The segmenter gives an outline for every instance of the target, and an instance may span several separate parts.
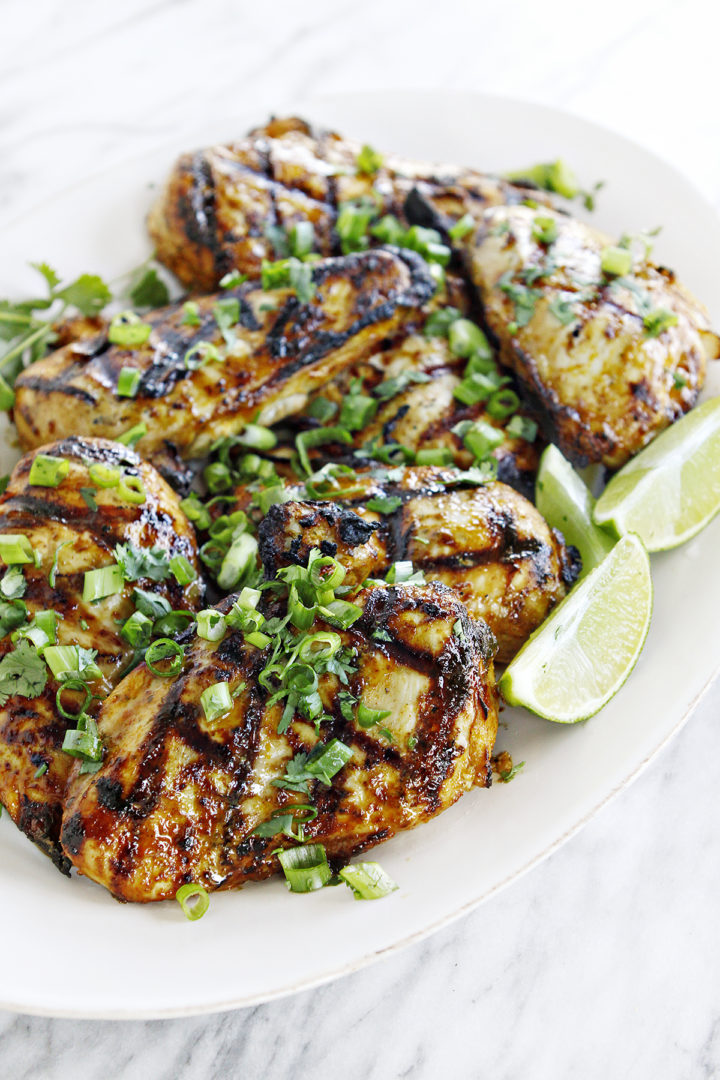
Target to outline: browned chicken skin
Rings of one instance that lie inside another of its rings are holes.
[[[522,495],[500,482],[460,489],[452,486],[452,471],[429,468],[390,469],[390,480],[359,473],[327,491],[329,502],[290,501],[273,506],[259,525],[259,550],[267,575],[272,576],[280,566],[305,562],[312,547],[335,556],[349,568],[347,582],[358,586],[365,578],[383,577],[393,562],[408,561],[430,581],[439,581],[453,588],[473,618],[485,621],[498,641],[497,661],[508,662],[574,582],[580,566],[573,548],[569,553],[560,535],[549,528],[539,513]],[[373,497],[386,505],[383,513],[366,508]]]
[[[612,241],[580,221],[543,209],[541,218],[552,223],[557,236],[549,245],[536,237],[538,210],[523,206],[489,208],[482,216],[479,229],[465,240],[469,270],[483,305],[485,322],[500,344],[500,359],[515,372],[526,395],[538,411],[552,439],[572,462],[583,466],[597,461],[616,469],[694,405],[704,383],[707,360],[720,356],[720,342],[709,326],[706,310],[676,281],[672,272],[655,266],[645,258],[635,258],[633,269],[618,279],[601,271],[601,253]],[[656,334],[652,319],[669,315],[667,327]]]
[[[282,705],[268,707],[257,677],[268,657],[233,631],[219,644],[194,638],[188,646],[183,673],[173,680],[154,678],[143,664],[130,674],[105,702],[97,722],[107,748],[103,766],[95,775],[76,777],[65,809],[62,844],[73,865],[121,899],[141,902],[172,898],[184,882],[199,882],[209,890],[233,887],[278,871],[274,850],[292,843],[282,836],[262,837],[252,833],[277,810],[308,801],[309,797],[274,786],[294,754],[310,751],[319,741],[314,726],[298,717],[285,734],[278,734]],[[321,741],[337,738],[352,750],[352,756],[327,786],[316,781],[310,794],[318,816],[305,825],[305,839],[323,843],[331,861],[342,862],[398,832],[431,818],[476,784],[489,784],[491,753],[497,722],[490,639],[484,627],[473,622],[452,592],[436,585],[367,588],[354,599],[364,610],[359,622],[340,635],[346,647],[358,650],[349,689],[373,709],[390,710],[380,726],[364,727],[342,715],[338,676],[322,674],[319,689],[328,718],[322,725]],[[228,716],[209,725],[199,701],[202,690],[219,680],[242,687]],[[324,623],[315,622],[312,632],[330,629]]]
[[[266,234],[267,226],[289,227],[301,220],[313,223],[317,251],[323,255],[338,255],[341,249],[335,229],[339,204],[369,196],[377,201],[379,213],[404,219],[405,201],[415,190],[449,221],[468,212],[476,216],[488,205],[518,201],[528,194],[523,189],[498,178],[454,166],[414,162],[387,154],[379,171],[369,174],[357,170],[357,160],[362,144],[327,131],[316,131],[302,119],[290,118],[271,121],[235,143],[205,149],[180,157],[149,217],[148,226],[158,257],[190,289],[210,292],[231,268],[256,275],[263,259],[275,259],[274,249]]]
[[[181,555],[197,568],[196,540],[174,494],[152,467],[141,461],[133,451],[103,440],[69,438],[42,448],[42,453],[69,460],[70,472],[56,489],[29,484],[29,474],[35,454],[28,454],[17,464],[0,504],[0,534],[23,534],[28,537],[38,562],[22,566],[27,589],[22,598],[31,617],[40,610],[58,613],[57,643],[97,650],[95,661],[103,676],[91,688],[101,696],[108,693],[130,663],[133,650],[119,632],[120,624],[135,610],[130,596],[135,585],[127,582],[121,591],[96,603],[82,601],[84,572],[112,564],[115,544],[128,542],[139,548],[159,547],[170,556]],[[57,682],[49,672],[43,692],[32,698],[11,694],[0,708],[0,800],[16,824],[67,872],[67,862],[57,845],[61,813],[67,782],[76,760],[61,749],[66,730],[76,725],[61,716],[56,707]],[[96,490],[87,470],[92,464],[122,469],[125,475],[142,481],[146,498],[142,506],[125,501],[117,487]],[[174,609],[195,610],[203,596],[199,581],[180,587],[172,577],[162,582],[142,580],[136,584],[166,598]],[[6,657],[14,648],[9,635],[0,639],[0,656]],[[83,497],[82,487],[93,494],[98,509],[94,512]],[[48,581],[53,565],[57,566],[54,586]],[[69,694],[65,704],[76,709]]]
[[[176,304],[146,316],[153,329],[146,344],[131,349],[111,344],[103,333],[93,341],[67,345],[24,371],[17,380],[14,416],[22,446],[28,449],[73,432],[116,439],[136,424],[144,424],[148,432],[136,443],[139,454],[150,459],[164,454],[169,442],[186,458],[202,456],[216,439],[239,431],[259,413],[260,423],[271,424],[302,408],[311,392],[417,316],[418,309],[432,296],[435,287],[423,260],[413,252],[387,250],[317,262],[311,270],[316,291],[308,303],[300,303],[291,289],[262,290],[256,281],[198,301],[200,326],[187,325],[182,305]],[[218,300],[238,300],[240,322],[231,328],[231,343],[225,345],[212,308]],[[119,397],[116,389],[121,368],[130,366],[143,374],[135,397]],[[186,353],[206,342],[219,351],[219,357],[191,370],[186,363]]]

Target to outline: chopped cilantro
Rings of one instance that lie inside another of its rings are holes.
[[[6,654],[0,662],[0,705],[4,705],[11,696],[16,695],[28,698],[35,698],[44,690],[47,680],[47,669],[45,663],[33,645],[23,638],[14,651]]]

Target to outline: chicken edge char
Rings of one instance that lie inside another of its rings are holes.
[[[265,656],[232,630],[221,643],[188,637],[185,670],[173,681],[153,679],[143,664],[134,670],[105,701],[97,721],[108,750],[98,773],[75,777],[63,818],[62,845],[75,869],[106,887],[117,899],[140,902],[170,899],[185,882],[202,883],[209,891],[234,887],[280,872],[275,850],[291,845],[286,838],[253,836],[253,830],[277,809],[289,809],[308,798],[272,785],[294,753],[309,751],[319,740],[312,725],[297,718],[284,735],[277,732],[282,706],[267,707],[257,681]],[[359,650],[349,689],[375,708],[396,702],[396,713],[383,722],[393,729],[391,742],[381,729],[362,727],[341,713],[336,676],[320,676],[320,692],[330,720],[323,723],[322,742],[336,737],[352,748],[353,756],[334,777],[330,788],[316,783],[312,798],[319,815],[305,825],[306,840],[323,843],[334,867],[401,831],[432,818],[474,786],[491,784],[491,754],[497,729],[497,695],[493,673],[491,636],[483,624],[475,622],[452,591],[437,583],[423,586],[378,586],[364,590],[354,600],[365,610],[356,624],[340,634],[344,644]],[[221,725],[208,725],[199,702],[200,689],[219,678],[245,686]],[[217,609],[226,613],[235,598],[230,595]],[[385,633],[379,642],[370,636],[379,629]],[[311,630],[331,629],[318,620]]]

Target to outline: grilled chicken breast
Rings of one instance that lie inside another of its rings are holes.
[[[705,379],[706,361],[720,354],[718,338],[711,330],[705,310],[676,280],[672,272],[655,266],[645,258],[636,258],[631,271],[617,278],[601,271],[602,252],[612,241],[582,222],[546,209],[541,213],[526,206],[492,207],[484,212],[478,230],[466,240],[469,271],[483,305],[486,324],[499,343],[501,360],[514,371],[530,401],[536,406],[548,434],[570,460],[581,466],[598,462],[617,469],[661,431],[693,406]],[[542,219],[551,224],[545,232],[556,237],[549,242],[542,238]]]
[[[415,455],[419,452],[438,450],[450,453],[454,464],[463,469],[470,468],[474,460],[455,428],[463,421],[484,421],[504,433],[504,441],[491,452],[497,462],[498,478],[531,497],[539,461],[540,444],[506,432],[510,416],[502,419],[491,416],[484,403],[465,405],[454,396],[463,376],[466,359],[454,356],[445,337],[413,333],[391,347],[375,352],[365,361],[346,370],[316,393],[307,408],[312,412],[314,399],[322,398],[332,403],[336,411],[326,422],[331,425],[337,423],[344,403],[354,386],[361,385],[362,393],[378,399],[377,413],[358,431],[354,432],[352,444],[322,444],[308,452],[314,470],[329,461],[358,465],[357,451],[372,446],[391,449],[396,444]],[[292,419],[294,433],[313,422],[298,416]],[[276,460],[284,458],[282,447],[273,454]],[[404,451],[399,448],[395,453],[401,461]]]
[[[275,850],[293,843],[283,836],[262,837],[252,832],[275,813],[309,801],[308,796],[274,786],[296,754],[309,752],[320,740],[313,725],[297,716],[285,734],[277,733],[283,705],[269,706],[258,677],[268,657],[232,630],[220,644],[196,638],[189,643],[183,672],[174,680],[154,678],[143,664],[130,674],[106,701],[97,720],[107,751],[99,772],[74,778],[64,817],[61,842],[74,867],[124,900],[151,901],[172,898],[183,883],[199,882],[209,890],[233,887],[278,871]],[[321,741],[339,738],[353,753],[328,786],[315,781],[310,795],[318,816],[304,825],[306,839],[322,842],[331,861],[343,860],[437,814],[475,784],[488,784],[497,717],[489,635],[483,626],[473,622],[452,592],[436,585],[367,588],[354,599],[364,610],[359,622],[341,634],[344,646],[357,651],[348,689],[373,709],[390,710],[380,726],[364,727],[342,715],[339,678],[333,674],[321,675],[319,690],[328,719],[322,723]],[[239,690],[228,715],[209,725],[199,699],[203,689],[220,680]],[[325,623],[315,623],[312,631],[329,630]]]
[[[325,497],[332,502],[318,501],[319,492],[312,490],[315,501],[290,501],[272,506],[258,527],[259,551],[267,575],[272,577],[279,567],[293,563],[304,564],[312,547],[339,558],[348,568],[347,583],[359,586],[366,578],[383,577],[393,562],[408,561],[430,581],[439,581],[453,588],[473,618],[485,621],[498,641],[497,661],[508,662],[575,581],[580,567],[575,549],[567,549],[561,536],[550,529],[532,504],[509,486],[497,482],[468,488],[453,487],[453,472],[430,468],[409,468],[340,477],[325,488]],[[307,498],[307,490],[289,488],[288,494]]]
[[[392,214],[404,221],[405,200],[422,197],[423,208],[429,204],[449,222],[468,213],[478,216],[488,204],[515,202],[527,196],[523,188],[494,177],[448,165],[421,163],[386,154],[378,169],[364,172],[357,166],[362,144],[327,131],[316,131],[300,118],[274,119],[233,144],[211,147],[180,157],[150,215],[147,223],[158,257],[188,288],[210,292],[227,272],[234,268],[256,275],[263,260],[277,257],[267,231],[268,226],[288,227],[307,220],[314,226],[315,250],[325,256],[340,254],[341,246],[335,227],[340,203],[371,197],[381,214]]]
[[[92,691],[101,697],[108,693],[130,663],[133,650],[120,633],[120,625],[135,609],[130,597],[136,585],[166,598],[174,609],[195,610],[203,596],[199,580],[181,587],[173,577],[163,581],[144,580],[124,586],[120,592],[94,603],[82,601],[84,572],[114,563],[114,545],[127,542],[141,549],[158,547],[169,556],[181,555],[197,566],[195,535],[179,507],[177,497],[150,465],[142,462],[134,452],[103,440],[69,438],[42,448],[43,454],[68,460],[69,471],[58,487],[41,487],[28,482],[35,453],[26,455],[16,466],[0,505],[0,536],[26,535],[32,547],[35,558],[22,566],[25,584],[22,603],[26,605],[29,621],[38,612],[57,612],[57,643],[92,650],[102,678],[92,681]],[[60,819],[67,781],[75,759],[61,749],[66,730],[76,724],[62,717],[55,702],[59,685],[29,641],[17,646],[30,655],[39,691],[28,696],[29,685],[13,682],[7,666],[15,648],[7,631],[0,643],[0,800],[16,824],[67,873],[68,865],[58,846]],[[141,504],[128,502],[118,486],[98,490],[88,472],[91,466],[116,469],[142,483],[146,500]],[[65,708],[74,711],[82,706],[82,695],[65,692]],[[8,602],[1,602],[0,607],[5,628]]]
[[[177,303],[146,317],[152,329],[146,343],[132,349],[110,344],[106,333],[62,348],[24,371],[17,380],[14,416],[22,446],[27,449],[71,433],[115,439],[138,424],[147,428],[136,447],[145,459],[164,455],[170,443],[187,459],[204,454],[216,439],[236,433],[259,413],[260,423],[271,424],[304,407],[308,394],[417,316],[418,309],[434,294],[434,284],[424,261],[412,252],[387,250],[316,262],[311,270],[315,293],[307,303],[301,303],[291,289],[262,290],[256,281],[197,302],[199,325],[189,325],[183,306]],[[135,397],[117,395],[119,371],[129,367],[142,373]],[[226,308],[235,300],[239,320],[234,326],[218,326],[218,301]]]

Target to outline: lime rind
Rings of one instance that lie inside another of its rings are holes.
[[[720,396],[701,405],[660,435],[612,478],[595,505],[594,521],[601,526],[611,526],[619,536],[634,532],[641,536],[648,550],[652,552],[672,549],[686,542],[699,533],[720,512]]]
[[[635,666],[645,643],[652,615],[653,593],[648,552],[638,536],[631,534],[619,541],[601,564],[588,574],[529,639],[508,667],[500,681],[500,689],[508,704],[522,706],[551,722],[574,723],[588,719],[601,710],[623,685]]]
[[[536,506],[549,525],[562,533],[566,542],[576,547],[580,552],[582,563],[581,578],[585,576],[607,556],[617,539],[593,522],[594,498],[584,481],[558,449],[550,443],[541,456],[536,485]]]

